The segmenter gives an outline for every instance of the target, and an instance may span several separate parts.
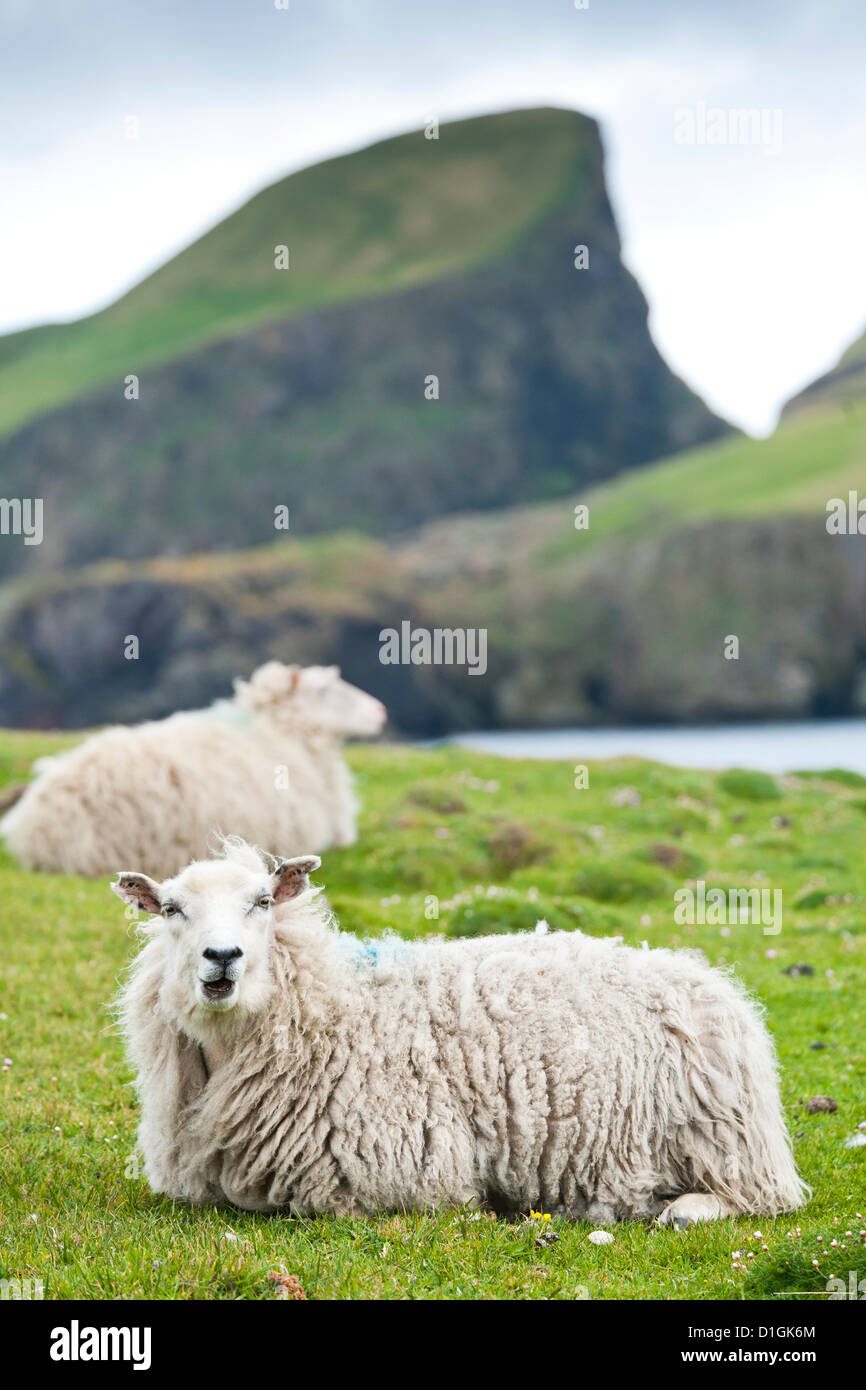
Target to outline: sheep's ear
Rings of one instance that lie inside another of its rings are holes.
[[[308,875],[320,867],[321,861],[318,856],[305,856],[282,861],[277,867],[273,876],[273,894],[275,902],[284,902],[296,897],[309,887]]]
[[[128,872],[120,872],[117,881],[110,884],[112,891],[124,901],[144,911],[157,914],[161,911],[161,886],[142,873]]]

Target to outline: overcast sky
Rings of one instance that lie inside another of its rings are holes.
[[[293,169],[427,121],[548,103],[583,110],[602,121],[610,188],[626,256],[650,301],[652,333],[669,363],[721,413],[757,433],[771,429],[780,402],[821,371],[866,327],[866,112],[862,98],[866,48],[864,0],[658,0],[590,0],[586,11],[565,0],[294,0],[286,11],[262,0],[0,0],[0,332],[88,313],[108,302],[267,183]],[[708,145],[682,143],[688,110],[699,124],[703,109],[756,108],[766,113],[763,139]],[[138,140],[126,139],[123,122],[132,115],[141,122]]]

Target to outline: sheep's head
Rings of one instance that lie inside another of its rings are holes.
[[[304,668],[271,661],[258,668],[247,681],[235,681],[236,699],[245,708],[264,713],[289,727],[298,726],[317,729],[336,735],[371,737],[380,733],[387,719],[387,711],[380,701],[342,679],[338,667],[311,666]]]
[[[270,954],[275,909],[309,891],[308,875],[320,866],[319,858],[311,855],[270,863],[243,841],[226,841],[221,857],[191,863],[178,876],[160,883],[138,872],[121,872],[111,888],[122,900],[163,920],[151,923],[152,932],[163,936],[166,967],[162,995],[176,1010],[180,1019],[225,1013],[239,1008],[247,1014],[265,1007],[271,987]]]

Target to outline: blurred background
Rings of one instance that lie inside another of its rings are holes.
[[[65,729],[162,715],[218,697],[263,658],[333,663],[388,704],[396,732],[420,739],[480,730],[491,749],[557,754],[639,751],[687,762],[866,767],[866,560],[856,504],[866,492],[866,126],[861,97],[866,21],[856,0],[706,6],[695,0],[530,3],[307,0],[259,4],[0,0],[3,213],[0,246],[0,498],[0,725]],[[407,621],[418,627],[482,627],[488,631],[487,671],[380,663],[380,631]],[[43,500],[40,543],[16,528],[14,500]],[[827,529],[834,498],[847,519]]]

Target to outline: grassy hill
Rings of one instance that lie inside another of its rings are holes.
[[[861,538],[827,535],[825,502],[866,481],[866,402],[850,409],[795,414],[768,440],[731,439],[628,474],[562,500],[437,521],[390,545],[351,534],[281,542],[227,554],[112,561],[18,580],[0,594],[0,718],[11,724],[78,725],[164,714],[227,692],[231,678],[269,655],[304,662],[339,660],[351,679],[376,692],[388,705],[398,728],[431,735],[455,727],[559,724],[637,719],[688,719],[853,713],[866,708],[866,577]],[[406,619],[425,626],[478,626],[488,628],[489,670],[483,679],[449,667],[383,667],[378,660],[380,630]],[[130,632],[140,636],[140,660],[125,661],[122,638]],[[742,648],[739,661],[723,660],[723,639],[738,634]],[[574,506],[589,506],[589,530],[574,530]]]
[[[619,238],[605,188],[602,147],[597,125],[576,113],[540,109],[443,125],[435,142],[416,132],[304,171],[275,184],[111,307],[78,325],[39,328],[0,343],[0,495],[44,498],[45,538],[39,547],[0,545],[0,574],[77,565],[95,559],[238,549],[274,538],[274,507],[289,507],[292,532],[303,536],[346,529],[379,535],[400,532],[443,514],[553,496],[724,433],[727,427],[669,370],[650,339],[644,295],[621,263]],[[274,269],[276,245],[289,246],[290,269]],[[589,246],[589,269],[574,268],[576,245]],[[139,398],[125,399],[124,378],[139,376]]]
[[[762,1002],[779,1051],[782,1098],[799,1165],[815,1196],[797,1217],[728,1220],[682,1233],[635,1222],[613,1228],[614,1244],[597,1249],[584,1223],[498,1220],[469,1210],[354,1220],[267,1218],[226,1208],[195,1211],[152,1196],[133,1153],[137,1112],[119,1040],[106,1010],[136,944],[106,883],[24,873],[0,852],[0,894],[6,907],[0,929],[0,1048],[10,1062],[0,1077],[0,1206],[0,1278],[42,1278],[45,1298],[270,1299],[279,1291],[268,1271],[293,1273],[309,1299],[778,1299],[794,1288],[823,1294],[830,1275],[866,1277],[862,1213],[866,1212],[866,1150],[844,1146],[865,1119],[866,933],[865,785],[855,777],[731,778],[628,760],[590,765],[588,789],[575,790],[571,765],[500,760],[460,750],[377,747],[351,751],[364,807],[358,845],[325,854],[320,879],[345,928],[376,936],[389,927],[404,936],[531,930],[542,916],[553,928],[624,937],[627,944],[700,948],[712,963],[732,967]],[[754,924],[677,926],[672,893],[698,876],[717,886],[782,890],[782,931],[770,937]],[[0,782],[25,775],[34,756],[56,750],[57,738],[0,735]],[[833,1097],[836,1112],[809,1114],[803,1103],[815,1094]],[[557,1240],[536,1245],[541,1230]]]
[[[594,154],[591,121],[563,111],[539,109],[448,124],[434,142],[417,131],[301,171],[271,185],[105,310],[69,325],[50,325],[0,338],[0,435],[84,392],[263,323],[391,292],[461,272],[505,254],[528,235],[533,225],[577,188]],[[274,269],[274,246],[289,246],[290,270],[280,273]]]
[[[811,383],[788,402],[784,408],[784,415],[804,409],[829,404],[840,405],[847,408],[866,397],[866,332],[847,348],[834,368]]]
[[[843,354],[840,360],[840,365],[850,365],[856,362],[861,362],[866,361],[866,331],[859,338],[855,340]]]

